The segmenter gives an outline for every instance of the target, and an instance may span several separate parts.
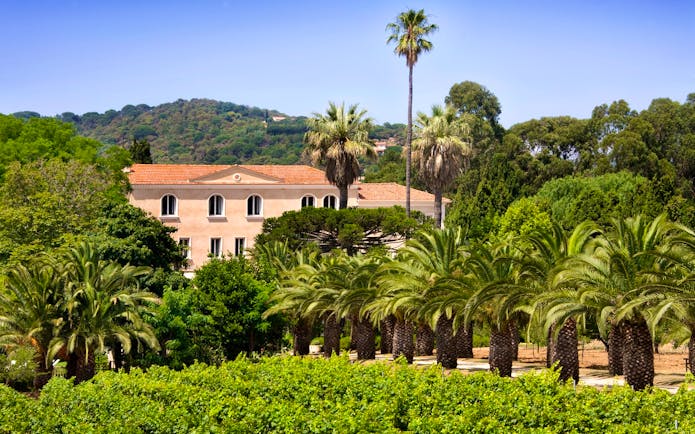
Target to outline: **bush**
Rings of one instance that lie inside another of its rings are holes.
[[[6,355],[0,353],[0,380],[18,390],[27,391],[32,389],[36,370],[38,366],[35,361],[36,352],[32,346],[22,346],[15,349]]]
[[[636,393],[626,386],[606,390],[558,383],[558,373],[550,370],[527,374],[515,379],[501,378],[486,372],[464,375],[457,371],[445,376],[439,366],[424,368],[384,362],[353,365],[346,356],[327,359],[280,356],[250,360],[242,356],[219,367],[196,364],[179,371],[163,367],[152,367],[146,372],[134,368],[130,373],[100,372],[94,379],[75,386],[71,380],[53,377],[36,401],[0,385],[0,432],[25,433],[68,432],[257,432],[368,432],[393,433],[405,430],[418,433],[467,432],[695,432],[695,393],[684,388],[674,395],[660,389]]]

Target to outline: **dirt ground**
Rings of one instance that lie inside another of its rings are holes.
[[[597,387],[607,387],[624,384],[624,380],[622,376],[611,377],[608,372],[608,359],[606,349],[600,341],[593,341],[586,344],[581,344],[579,349],[580,371],[580,382]],[[674,348],[670,345],[659,346],[659,354],[654,354],[655,372],[654,386],[675,392],[684,381],[685,373],[685,358],[687,358],[687,347]],[[519,360],[513,363],[513,376],[519,375],[530,370],[545,368],[546,348],[523,344],[519,346]],[[474,359],[458,359],[458,370],[465,372],[472,372],[490,369],[487,360],[489,349],[485,348],[474,348]],[[430,365],[436,362],[436,356],[415,356],[414,365]],[[377,354],[377,360],[391,360],[391,354]],[[356,355],[353,351],[351,358],[356,359]]]
[[[669,344],[660,346],[658,354],[654,354],[655,374],[655,386],[675,390],[684,380],[686,371],[685,366],[685,360],[688,355],[687,347],[683,346],[676,348]],[[588,383],[592,383],[592,379],[597,385],[608,385],[611,378],[608,373],[608,359],[606,349],[600,341],[593,341],[587,344],[581,344],[579,349],[580,377]],[[546,348],[523,344],[519,348],[519,361],[515,362],[515,366],[532,368],[545,366]],[[476,359],[487,359],[489,348],[474,348],[474,355]],[[615,377],[614,384],[622,384],[622,377]],[[601,382],[595,381],[602,379],[607,381]]]

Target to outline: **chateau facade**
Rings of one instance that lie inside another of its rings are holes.
[[[339,191],[328,182],[323,171],[304,165],[192,165],[136,164],[127,169],[131,188],[129,201],[157,218],[165,224],[178,230],[171,235],[186,249],[189,270],[194,270],[204,264],[210,255],[219,256],[229,253],[239,255],[253,246],[255,237],[261,232],[264,218],[277,217],[287,211],[300,209],[306,206],[338,208]],[[394,183],[356,183],[348,189],[348,206],[363,208],[387,207],[405,204],[405,187]],[[411,188],[411,208],[430,216],[434,215],[434,195]]]

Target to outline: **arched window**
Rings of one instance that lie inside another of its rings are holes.
[[[323,206],[324,208],[328,208],[337,209],[337,204],[338,202],[336,196],[332,195],[328,195],[323,198]]]
[[[307,195],[301,198],[301,208],[308,207],[314,207],[315,205],[315,199],[313,196]]]
[[[208,211],[208,216],[224,216],[224,198],[220,195],[214,195],[209,198]]]
[[[262,198],[257,195],[253,195],[247,198],[247,216],[262,216]]]
[[[163,196],[161,200],[161,216],[177,216],[177,198],[170,194],[166,194],[168,195]]]

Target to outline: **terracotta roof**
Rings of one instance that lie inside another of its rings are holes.
[[[359,200],[378,201],[400,201],[405,202],[406,192],[406,187],[395,183],[362,183],[358,185],[359,195]],[[411,201],[434,201],[434,195],[430,193],[416,189],[411,188]],[[443,203],[450,203],[451,199],[443,198]]]
[[[248,171],[255,172],[262,176],[277,178],[284,184],[329,184],[323,171],[304,165],[194,165],[172,164],[134,164],[128,170],[129,182],[134,185],[141,184],[198,184],[194,180],[236,167]]]

